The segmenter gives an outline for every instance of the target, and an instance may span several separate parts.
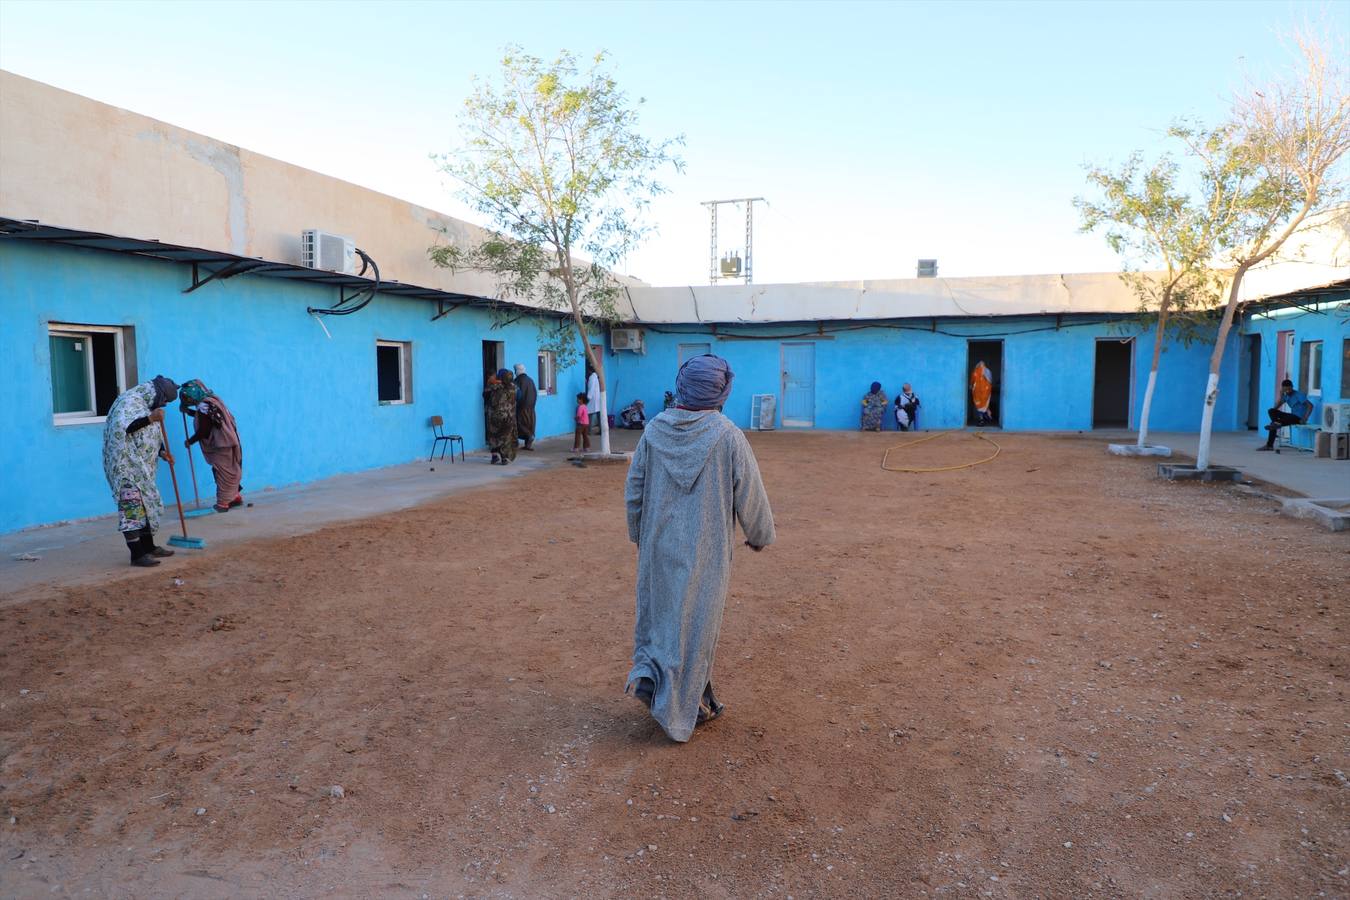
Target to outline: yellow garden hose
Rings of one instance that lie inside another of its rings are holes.
[[[992,454],[984,458],[971,462],[955,465],[935,467],[898,467],[887,465],[890,453],[947,435],[962,433],[955,431],[939,431],[911,441],[890,447],[884,453],[881,466],[884,470],[893,472],[930,473],[959,470],[972,467],[989,462],[998,457],[1001,451],[1000,445],[982,432],[971,432],[975,437],[990,444],[995,448]]]

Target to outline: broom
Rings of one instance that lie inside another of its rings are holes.
[[[192,549],[204,549],[206,545],[204,539],[188,537],[184,514],[171,451],[169,451],[170,459],[170,471],[175,495],[175,499],[182,529],[182,536],[171,536],[168,542],[172,545]],[[167,450],[169,446],[167,431],[162,419],[159,422],[164,446]]]
[[[195,517],[214,514],[215,510],[211,507],[202,508],[200,500],[198,485],[195,475],[195,465],[190,444],[187,449],[194,492],[194,508],[185,513],[185,517]],[[186,412],[180,409],[182,415],[184,432],[186,437],[188,426]]]

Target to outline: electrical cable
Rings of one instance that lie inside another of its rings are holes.
[[[381,285],[379,267],[367,253],[359,248],[354,249],[362,260],[362,266],[356,277],[363,277],[368,269],[373,270],[372,283],[356,292],[349,297],[342,298],[334,307],[328,308],[307,307],[307,312],[313,315],[326,315],[339,316],[350,315],[363,309],[373,300]],[[359,303],[350,306],[359,296],[363,298]]]
[[[1001,452],[1001,445],[981,432],[972,432],[973,436],[990,444],[995,448],[994,453],[976,461],[954,465],[934,467],[896,467],[888,465],[889,456],[893,452],[948,435],[964,433],[950,430],[936,432],[932,434],[888,448],[883,455],[881,466],[884,471],[916,473],[932,473],[959,470],[969,468],[993,461]]]

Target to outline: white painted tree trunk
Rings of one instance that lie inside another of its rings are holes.
[[[600,406],[601,446],[600,451],[602,455],[607,456],[611,453],[610,435],[608,422],[607,405],[607,393],[603,376],[601,375]]]
[[[1208,379],[1202,416],[1196,461],[1196,468],[1201,471],[1207,470],[1209,463],[1211,438],[1214,409],[1218,394],[1218,383],[1219,377],[1217,373],[1211,372]]]
[[[1156,364],[1150,371],[1142,406],[1140,418],[1140,424],[1137,444],[1140,448],[1147,446],[1151,403],[1153,397],[1157,375],[1157,369]]]
[[[1246,272],[1253,263],[1249,261],[1239,265],[1235,272],[1230,286],[1228,300],[1223,313],[1216,338],[1215,348],[1211,356],[1210,371],[1206,389],[1197,450],[1196,469],[1205,472],[1209,466],[1210,447],[1214,413],[1218,395],[1218,384],[1227,338],[1233,324],[1241,282]],[[1278,248],[1278,242],[1270,252]]]
[[[1166,330],[1166,325],[1171,302],[1172,293],[1177,280],[1171,279],[1164,291],[1160,304],[1151,361],[1151,367],[1141,412],[1137,445],[1141,448],[1147,446],[1151,408]]]

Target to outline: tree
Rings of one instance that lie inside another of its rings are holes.
[[[637,133],[637,109],[605,69],[606,54],[597,54],[584,72],[566,50],[550,63],[511,47],[505,53],[499,79],[492,83],[477,80],[462,112],[463,147],[439,158],[442,169],[462,185],[462,197],[488,220],[494,232],[475,246],[440,245],[428,250],[435,265],[482,271],[497,275],[502,297],[568,313],[585,358],[600,376],[601,453],[610,454],[606,379],[587,337],[587,320],[618,320],[615,301],[623,289],[611,270],[651,232],[641,218],[652,198],[666,191],[655,175],[669,163],[678,172],[683,165],[674,152],[681,138],[653,142]]]
[[[1232,126],[1224,131],[1225,139],[1217,143],[1192,143],[1192,149],[1206,159],[1211,171],[1253,179],[1250,189],[1234,194],[1232,210],[1210,210],[1210,216],[1236,215],[1236,222],[1227,254],[1232,271],[1227,300],[1219,325],[1205,393],[1196,466],[1201,471],[1208,469],[1214,408],[1218,395],[1219,371],[1238,302],[1242,280],[1249,270],[1274,256],[1309,217],[1340,201],[1346,190],[1338,168],[1350,151],[1350,85],[1340,55],[1331,56],[1320,40],[1304,34],[1298,40],[1303,66],[1289,78],[1260,88],[1252,87],[1235,99]]]
[[[1206,266],[1230,223],[1202,215],[1190,193],[1182,186],[1179,166],[1169,154],[1145,168],[1141,154],[1135,152],[1119,170],[1090,166],[1087,180],[1099,190],[1099,200],[1075,199],[1084,231],[1103,230],[1109,247],[1123,258],[1122,279],[1138,297],[1141,328],[1154,327],[1155,334],[1151,366],[1140,417],[1137,446],[1148,447],[1149,419],[1163,345],[1169,334],[1189,343],[1217,294],[1217,283]]]

